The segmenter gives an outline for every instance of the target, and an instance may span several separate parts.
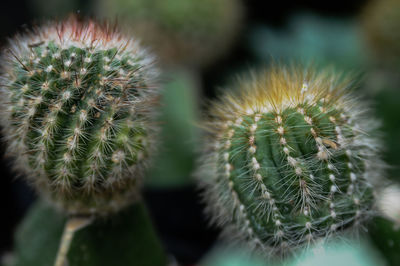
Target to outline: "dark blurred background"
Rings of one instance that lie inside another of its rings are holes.
[[[400,180],[398,165],[400,161],[400,108],[398,102],[400,94],[398,72],[400,64],[378,60],[373,45],[369,44],[368,37],[363,25],[363,11],[369,3],[365,0],[350,0],[322,1],[318,0],[276,1],[242,0],[241,5],[241,13],[236,31],[227,52],[199,66],[180,64],[171,76],[168,90],[165,99],[164,119],[176,121],[176,116],[186,114],[179,123],[163,130],[164,138],[168,144],[164,148],[159,169],[152,170],[144,191],[145,199],[154,222],[167,250],[183,265],[195,264],[214,245],[218,235],[218,230],[209,227],[203,215],[203,207],[200,202],[197,189],[191,177],[195,163],[195,139],[200,134],[196,129],[195,120],[200,116],[206,100],[215,98],[220,88],[228,86],[235,76],[257,66],[266,66],[272,60],[286,61],[290,59],[307,63],[311,61],[319,65],[332,65],[336,68],[363,74],[364,78],[360,91],[364,98],[373,100],[376,113],[383,122],[384,140],[388,147],[385,158],[390,164],[389,175],[392,180]],[[63,16],[71,12],[84,16],[96,17],[98,13],[95,0],[89,1],[75,0],[71,1],[15,0],[2,3],[0,10],[0,44],[2,48],[16,32],[49,17]],[[35,193],[10,170],[10,162],[4,158],[5,150],[2,142],[0,152],[0,202],[2,210],[0,236],[0,253],[11,251],[13,246],[13,233],[24,214],[35,199]],[[181,97],[186,104],[176,106],[175,102]]]

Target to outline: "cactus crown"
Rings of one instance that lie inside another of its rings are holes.
[[[154,130],[152,121],[154,105],[158,93],[154,86],[156,71],[153,65],[153,59],[132,39],[127,39],[110,26],[98,24],[92,21],[82,22],[72,17],[61,23],[50,23],[26,34],[16,36],[10,43],[10,48],[3,53],[2,84],[1,88],[2,102],[2,122],[4,136],[9,143],[9,153],[16,157],[16,166],[25,172],[40,191],[70,212],[85,213],[106,213],[117,210],[129,203],[137,194],[137,188],[154,140]]]
[[[318,72],[308,69],[304,71],[297,67],[273,67],[267,71],[240,82],[238,91],[225,93],[220,100],[213,103],[209,112],[210,120],[207,125],[209,132],[208,146],[205,150],[198,177],[204,190],[204,199],[207,203],[207,210],[213,221],[221,226],[225,235],[233,239],[243,240],[255,249],[269,255],[274,254],[283,254],[287,251],[330,235],[339,230],[354,227],[370,216],[374,198],[371,184],[381,176],[382,166],[376,156],[379,150],[378,141],[371,136],[375,127],[373,119],[365,120],[365,110],[348,91],[352,84],[351,80],[326,72]]]

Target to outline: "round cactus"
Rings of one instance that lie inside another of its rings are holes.
[[[137,191],[143,171],[150,158],[156,131],[153,121],[154,111],[158,96],[155,80],[157,73],[152,57],[143,50],[134,39],[126,38],[109,25],[90,21],[82,22],[73,17],[59,23],[53,22],[22,35],[18,35],[10,41],[9,48],[4,51],[2,61],[1,110],[3,134],[8,143],[8,154],[14,155],[16,168],[23,171],[39,191],[53,202],[71,213],[83,214],[87,213],[104,214],[118,210],[130,203],[137,197]]]
[[[289,251],[347,228],[355,228],[372,214],[374,203],[374,191],[371,185],[381,176],[383,167],[377,155],[379,151],[379,141],[372,136],[376,127],[374,119],[365,117],[365,109],[348,91],[353,84],[350,79],[341,78],[331,72],[318,72],[308,69],[304,71],[295,67],[274,67],[268,71],[255,75],[251,79],[239,82],[238,91],[225,93],[220,100],[213,103],[209,112],[210,119],[205,126],[209,129],[209,135],[198,177],[204,191],[203,197],[207,204],[207,211],[215,222],[223,229],[223,233],[232,239],[243,240],[257,250],[269,255],[276,254],[283,255]]]
[[[243,12],[242,3],[238,0],[155,0],[151,1],[145,0],[100,0],[99,12],[100,16],[113,17],[117,14],[123,19],[127,21],[127,26],[132,27],[132,31],[140,37],[146,44],[150,46],[157,52],[163,63],[168,64],[182,64],[195,67],[201,67],[211,63],[218,57],[227,51],[238,31]]]

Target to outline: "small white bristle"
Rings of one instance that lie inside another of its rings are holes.
[[[311,223],[310,222],[306,222],[305,227],[308,229],[312,228],[311,227]]]
[[[282,124],[282,117],[278,115],[278,117],[277,115],[275,119],[276,123],[281,124]]]
[[[45,71],[48,73],[49,73],[53,70],[53,66],[51,65],[49,65],[46,69]]]
[[[70,99],[71,95],[71,92],[69,90],[65,91],[62,95],[62,97],[65,101],[66,100]]]
[[[352,182],[355,182],[357,178],[357,177],[355,173],[351,172],[350,174],[350,178]]]

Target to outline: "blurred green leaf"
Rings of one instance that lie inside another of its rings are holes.
[[[385,161],[391,166],[388,170],[388,176],[391,180],[395,181],[400,182],[400,156],[398,156],[400,153],[400,122],[399,118],[400,110],[399,100],[400,96],[400,92],[399,88],[393,89],[386,87],[382,87],[380,91],[376,92],[374,96],[374,101],[376,106],[375,109],[378,116],[382,121],[382,125],[381,130],[383,134],[383,138],[382,140],[386,149],[384,156]],[[392,87],[393,86],[398,83],[392,83]]]
[[[376,217],[373,221],[369,229],[371,239],[377,249],[381,252],[383,256],[390,265],[395,266],[400,265],[400,228],[396,227],[394,223],[384,218]]]
[[[14,254],[15,252],[16,266],[32,265],[53,266],[59,245],[60,239],[63,231],[66,218],[65,216],[55,211],[45,202],[39,201],[32,206],[22,223],[19,227],[16,232]]]
[[[162,123],[161,137],[159,151],[157,157],[154,161],[153,168],[147,180],[147,184],[154,187],[162,187],[186,185],[192,181],[190,177],[194,166],[195,156],[195,145],[198,133],[196,122],[196,116],[197,109],[196,98],[199,86],[197,78],[192,73],[177,70],[164,77],[168,81],[164,87],[163,102],[160,119]]]

